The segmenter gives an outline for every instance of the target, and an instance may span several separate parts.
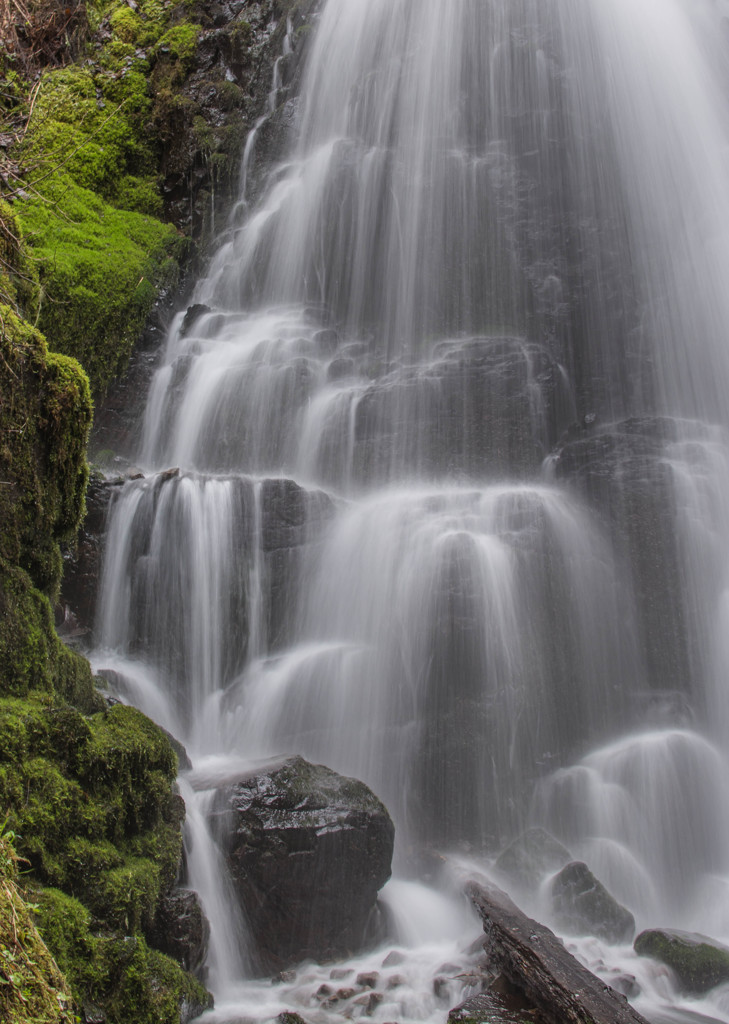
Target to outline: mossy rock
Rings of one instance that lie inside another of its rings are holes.
[[[24,701],[13,698],[0,699],[0,800],[9,810],[9,821],[18,835],[19,848],[41,882],[59,887],[80,898],[95,915],[113,927],[132,932],[151,928],[158,899],[174,882],[181,852],[181,824],[185,808],[171,787],[177,771],[177,758],[164,734],[137,710],[120,705],[87,718],[47,694],[34,694]]]
[[[654,929],[644,931],[635,939],[634,948],[638,955],[650,957],[659,961],[671,969],[683,990],[688,993],[698,995],[705,993],[717,985],[729,981],[729,949],[702,934],[674,930]]]
[[[207,992],[174,961],[149,947],[144,936],[154,932],[156,912],[162,897],[174,884],[181,853],[181,825],[185,807],[172,788],[177,769],[177,758],[165,734],[135,708],[118,705],[86,717],[51,693],[33,692],[25,698],[0,697],[0,803],[9,809],[8,824],[15,831],[18,850],[30,867],[26,886],[37,904],[42,934],[67,977],[78,1005],[89,1002],[102,1008],[111,1024],[176,1024],[211,1005]]]
[[[18,877],[15,852],[7,836],[0,836],[0,1019],[6,1024],[73,1024],[75,1017],[72,1007],[72,997],[67,983],[38,932],[33,921],[32,908],[27,905],[17,885]]]
[[[9,204],[0,197],[0,302],[8,306],[19,314],[23,311],[31,319],[37,315],[39,288],[37,267],[31,258],[24,239],[21,225],[15,213]]]
[[[0,541],[0,557],[27,570],[36,586],[42,591],[55,596],[62,575],[59,542],[74,537],[84,511],[84,497],[88,476],[85,454],[92,417],[92,408],[88,379],[76,361],[49,351],[42,335],[5,306],[0,306],[0,421]]]
[[[172,289],[178,281],[179,265],[189,245],[172,227],[135,211],[119,210],[100,199],[95,193],[74,183],[68,176],[60,172],[45,187],[45,202],[37,198],[25,200],[20,209],[26,237],[32,242],[43,290],[38,324],[51,336],[53,348],[76,358],[85,367],[95,393],[103,393],[111,381],[125,370],[133,347],[161,289]],[[120,187],[125,188],[131,180],[126,177]]]
[[[103,1009],[109,1024],[178,1024],[212,1006],[212,999],[202,985],[168,957],[149,948],[143,937],[95,932],[92,928],[92,916],[79,901],[57,890],[45,889],[36,893],[38,926],[48,945],[54,949],[57,961],[69,983],[77,1004],[92,1003]]]

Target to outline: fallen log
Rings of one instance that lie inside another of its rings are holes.
[[[631,1007],[624,996],[616,992],[577,961],[550,930],[522,913],[505,892],[493,886],[471,881],[466,885],[466,891],[483,921],[486,940],[484,945],[491,962],[512,984],[520,989],[549,1024],[647,1024],[646,1020]]]

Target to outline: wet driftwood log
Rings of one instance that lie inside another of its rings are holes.
[[[514,985],[520,989],[550,1024],[647,1024],[646,1020],[631,1007],[627,1000],[581,965],[565,948],[550,930],[522,913],[505,893],[497,888],[472,881],[465,888],[483,921],[486,938],[485,947],[493,965]]]

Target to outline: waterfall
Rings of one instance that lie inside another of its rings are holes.
[[[227,1001],[216,1019],[236,1020],[246,1007],[283,1008],[259,981],[234,991],[246,969],[245,922],[226,919],[225,881],[214,842],[201,838],[213,778],[256,759],[294,752],[365,781],[386,802],[397,824],[396,881],[385,891],[412,957],[404,997],[381,1005],[374,1019],[436,1021],[442,1011],[422,973],[447,956],[432,935],[446,898],[416,881],[426,851],[457,851],[485,868],[527,826],[540,823],[568,845],[635,914],[641,926],[659,923],[729,936],[727,798],[729,554],[729,178],[725,56],[715,6],[703,0],[324,0],[309,48],[289,147],[252,206],[247,206],[253,135],[245,148],[238,212],[194,295],[195,315],[177,316],[150,389],[138,459],[146,477],[126,482],[111,511],[94,662],[118,670],[120,690],[184,741],[196,767],[185,784],[201,891],[213,926],[212,979]],[[643,979],[647,1007],[670,997],[630,960]],[[714,1001],[713,1018],[729,1022],[729,1011]],[[275,107],[280,84],[277,67],[270,102]]]

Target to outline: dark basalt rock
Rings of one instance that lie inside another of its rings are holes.
[[[152,941],[157,948],[179,962],[187,970],[194,973],[199,971],[204,963],[207,953],[210,931],[209,923],[205,916],[197,893],[188,889],[175,889],[164,897],[160,902],[155,921]]]
[[[674,973],[682,989],[688,993],[698,995],[703,994],[718,985],[729,981],[729,948],[701,934],[676,930],[655,929],[643,931],[635,940],[634,949],[639,955],[653,958],[668,966]]]
[[[188,335],[195,324],[202,315],[212,312],[211,307],[201,303],[197,303],[188,307],[180,327],[180,337],[184,337]]]
[[[355,473],[368,483],[382,476],[393,478],[413,465],[425,472],[456,473],[476,477],[502,472],[520,476],[535,471],[561,430],[568,401],[559,367],[545,349],[520,337],[476,338],[439,345],[432,362],[417,370],[396,368],[366,389],[356,408],[354,447]]]
[[[589,429],[577,425],[565,435],[551,461],[556,477],[575,485],[604,521],[618,551],[632,575],[636,602],[636,620],[651,688],[685,690],[687,680],[701,677],[701,671],[691,671],[692,661],[700,656],[700,650],[688,648],[692,631],[688,626],[681,596],[683,592],[681,556],[677,541],[675,498],[670,467],[666,458],[666,446],[680,439],[681,425],[671,419],[642,417]]]
[[[610,943],[628,942],[635,933],[635,920],[632,914],[614,898],[584,863],[575,861],[565,866],[552,881],[551,890],[554,912],[560,927],[577,934],[592,934]]]
[[[184,74],[172,54],[159,50],[151,76],[156,96],[153,114],[155,127],[163,147],[161,166],[166,214],[177,226],[206,242],[216,236],[216,220],[236,197],[240,156],[247,134],[266,109],[271,87],[273,62],[282,55],[282,45],[289,15],[295,31],[292,40],[293,50],[280,65],[282,86],[272,105],[279,110],[285,106],[289,93],[295,90],[307,31],[297,32],[311,18],[319,0],[261,0],[256,3],[244,2],[198,5],[195,10],[202,29]],[[275,151],[280,147],[281,130],[274,112],[266,146],[255,146],[252,163],[253,189],[264,164],[267,168]]]
[[[527,830],[515,839],[501,854],[495,864],[495,869],[527,890],[536,888],[545,874],[553,872],[561,868],[571,860],[571,854],[562,844],[543,828],[535,827]]]
[[[270,973],[307,958],[320,960],[346,957],[366,944],[378,892],[389,877],[395,830],[386,808],[362,782],[342,777],[325,767],[313,765],[297,756],[265,765],[221,790],[216,805],[214,827],[229,863],[237,893],[257,949],[260,969]]]
[[[107,515],[112,498],[122,485],[122,481],[110,482],[97,475],[91,475],[86,493],[86,515],[75,545],[64,550],[64,573],[59,604],[61,612],[58,632],[64,639],[89,638],[93,627],[105,535]]]

